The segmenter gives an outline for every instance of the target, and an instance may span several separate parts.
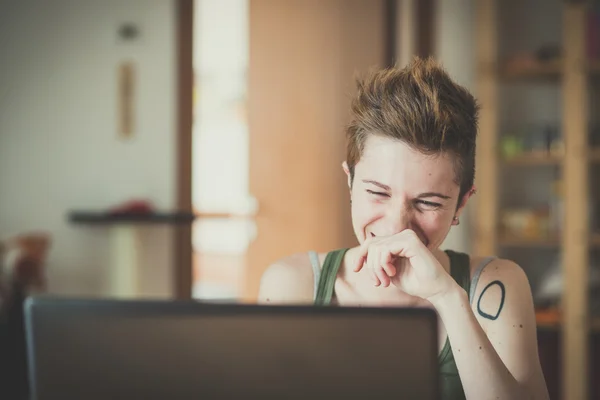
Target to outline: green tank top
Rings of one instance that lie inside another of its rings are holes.
[[[458,372],[449,340],[447,338],[439,356],[439,367],[441,382],[441,399],[446,400],[456,400],[465,399],[465,395]],[[344,256],[348,249],[342,249],[334,251],[328,253],[324,261],[317,288],[314,304],[323,306],[330,305],[334,292],[334,287],[338,271],[343,260]],[[446,250],[450,260],[450,274],[461,287],[471,296],[470,289],[471,284],[470,267],[470,259],[467,254]]]

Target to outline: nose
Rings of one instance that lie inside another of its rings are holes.
[[[386,236],[390,236],[400,232],[408,228],[411,228],[412,214],[411,210],[409,210],[403,205],[397,205],[391,206],[387,209],[385,217],[385,221],[382,227],[384,232],[379,233]]]

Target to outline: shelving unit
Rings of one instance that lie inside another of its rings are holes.
[[[600,332],[600,320],[591,318],[588,307],[589,252],[600,247],[600,232],[590,231],[588,210],[590,166],[600,163],[600,147],[589,147],[588,136],[590,82],[600,78],[600,60],[588,60],[586,52],[586,31],[588,4],[583,1],[562,1],[562,55],[553,61],[524,60],[506,63],[499,57],[499,8],[505,5],[500,0],[478,0],[476,13],[477,61],[477,95],[482,106],[477,154],[477,201],[474,223],[474,252],[479,255],[500,254],[506,248],[542,251],[559,251],[563,266],[564,288],[560,313],[562,320],[551,323],[539,321],[539,328],[560,329],[562,364],[561,369],[562,399],[589,399],[589,335],[591,331]],[[502,132],[500,127],[502,121],[500,92],[504,84],[559,84],[561,88],[561,109],[559,118],[564,150],[559,154],[526,153],[505,159],[498,150]],[[552,168],[561,172],[563,209],[562,218],[562,230],[559,234],[536,238],[528,238],[506,235],[501,228],[502,186],[499,173],[502,168],[534,168]]]

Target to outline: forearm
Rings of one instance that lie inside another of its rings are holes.
[[[466,292],[461,288],[457,286],[443,297],[432,302],[439,314],[446,329],[465,394],[467,399],[521,399],[526,398],[526,391],[512,375],[496,352],[477,320],[471,309]]]

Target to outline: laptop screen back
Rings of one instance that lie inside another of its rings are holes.
[[[27,302],[26,317],[30,373],[34,399],[178,398],[277,399],[352,398],[387,399],[391,397],[402,398],[435,399],[438,392],[437,334],[435,313],[431,310],[399,309],[359,309],[339,307],[261,306],[167,302],[83,301],[47,299],[31,299]]]

